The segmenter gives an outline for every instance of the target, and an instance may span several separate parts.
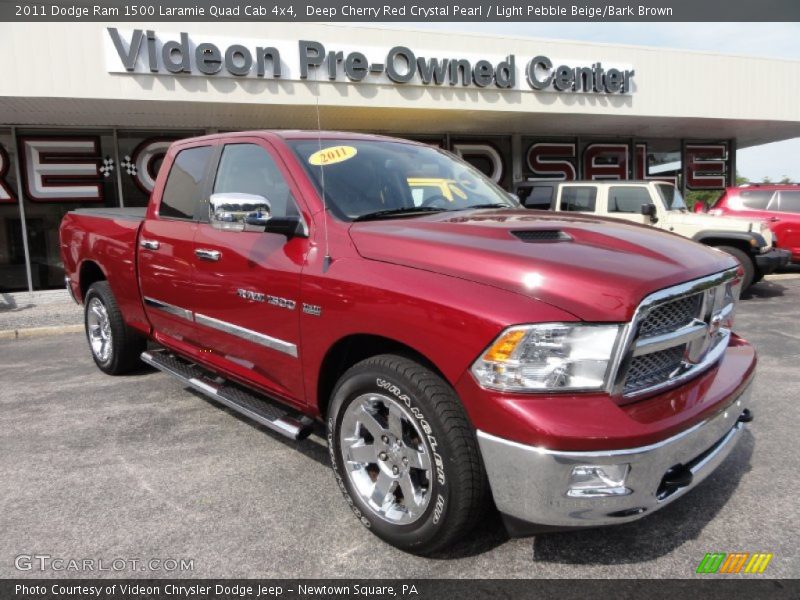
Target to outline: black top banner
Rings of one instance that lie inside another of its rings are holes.
[[[297,0],[242,0],[177,0],[173,1],[143,0],[58,0],[42,1],[0,0],[0,21],[7,22],[149,21],[176,22],[223,21],[284,22],[402,22],[425,21],[460,22],[540,22],[547,21],[566,22],[736,22],[783,22],[800,20],[800,2],[796,0],[628,0],[499,0]]]

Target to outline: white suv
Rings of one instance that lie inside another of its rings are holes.
[[[759,220],[692,213],[688,211],[679,190],[671,183],[655,181],[565,181],[535,180],[518,185],[516,192],[524,206],[533,209],[586,213],[620,219],[669,231],[719,249],[737,258],[744,268],[743,289],[780,267],[788,264],[789,256],[786,251],[774,249],[773,235],[766,223]]]

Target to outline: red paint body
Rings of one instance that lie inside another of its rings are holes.
[[[800,264],[800,186],[793,184],[773,184],[767,185],[748,186],[727,188],[723,194],[709,209],[709,213],[745,217],[751,219],[763,219],[768,225],[774,234],[776,247],[790,250],[792,255],[791,261],[796,264]],[[799,200],[792,200],[790,206],[780,206],[787,203],[777,198],[768,201],[766,197],[773,196],[782,191],[789,192]],[[759,203],[766,205],[757,207],[750,203],[746,199],[747,194],[763,194],[766,201]]]
[[[89,261],[100,267],[108,280],[128,324],[170,348],[233,379],[262,390],[313,416],[320,416],[319,380],[327,354],[337,342],[355,334],[378,336],[405,345],[427,359],[457,391],[476,429],[527,444],[570,450],[622,448],[659,441],[723,409],[734,391],[750,380],[755,363],[754,350],[735,336],[723,361],[713,369],[678,388],[621,407],[606,393],[556,394],[507,394],[482,390],[469,372],[470,366],[503,329],[514,324],[561,321],[622,322],[630,320],[638,303],[653,291],[724,270],[735,265],[728,256],[670,234],[617,221],[524,210],[475,210],[391,220],[347,223],[328,216],[330,267],[324,270],[323,202],[283,138],[317,137],[317,132],[253,132],[211,136],[176,142],[169,151],[159,174],[144,223],[69,213],[61,224],[62,255],[73,293],[82,300],[81,268]],[[158,208],[168,172],[178,150],[195,145],[214,145],[245,141],[263,146],[277,161],[309,227],[309,237],[218,231],[206,223],[159,219]],[[297,358],[144,306],[143,297],[150,295],[187,309],[296,344]],[[512,230],[558,227],[574,238],[570,243],[525,243],[510,234]],[[295,310],[242,299],[235,293],[239,287],[297,301]],[[215,249],[224,253],[219,263],[202,262],[194,256],[195,248]],[[304,313],[301,303],[322,306],[321,317]],[[158,251],[141,248],[141,237],[161,242]],[[321,134],[341,140],[346,134]]]

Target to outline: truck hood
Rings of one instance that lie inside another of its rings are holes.
[[[545,302],[586,321],[628,321],[640,301],[651,292],[736,266],[735,261],[721,252],[651,228],[604,218],[565,215],[538,211],[501,209],[451,212],[425,216],[353,223],[349,233],[361,257],[448,275],[503,289]],[[560,241],[547,240],[555,237],[564,238]]]

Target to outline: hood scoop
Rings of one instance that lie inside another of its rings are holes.
[[[526,243],[553,242],[571,241],[573,238],[562,230],[554,229],[535,229],[533,230],[523,230],[511,231],[510,233],[522,241]]]

